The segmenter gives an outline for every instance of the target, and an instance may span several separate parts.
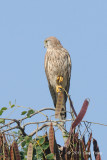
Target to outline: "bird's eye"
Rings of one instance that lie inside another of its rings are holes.
[[[47,43],[47,40],[45,40],[45,43]]]

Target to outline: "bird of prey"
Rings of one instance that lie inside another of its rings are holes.
[[[45,57],[45,71],[47,78],[50,91],[53,101],[55,108],[56,108],[55,113],[55,118],[60,118],[58,119],[64,120],[66,117],[66,106],[67,96],[66,91],[68,94],[70,85],[71,69],[71,59],[69,54],[67,50],[63,48],[63,47],[58,39],[52,36],[46,39],[45,39],[44,43],[44,47],[48,49],[47,50]]]

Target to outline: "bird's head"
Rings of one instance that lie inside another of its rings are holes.
[[[59,40],[55,37],[51,37],[53,36],[50,37],[46,39],[45,39],[44,43],[44,47],[48,49],[49,47],[49,49],[55,47],[61,46],[61,44]]]

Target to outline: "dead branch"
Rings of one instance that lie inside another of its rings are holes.
[[[0,118],[6,120],[10,120],[12,121],[2,126],[0,126],[0,130],[1,129],[12,124],[16,121],[20,121],[21,122],[29,117],[25,116],[24,118],[16,120],[16,119],[2,118]],[[35,115],[43,111],[47,110],[51,110],[55,111],[55,109],[53,108],[44,108],[42,109],[38,111],[37,111],[29,116],[30,118]],[[47,119],[48,121],[48,117],[47,115]]]

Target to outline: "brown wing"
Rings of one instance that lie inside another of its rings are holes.
[[[51,86],[49,76],[48,63],[48,51],[45,56],[45,72],[47,77],[49,89],[53,100],[54,106],[56,106],[56,99],[57,101],[56,96],[56,92],[55,92],[53,87]]]
[[[71,71],[71,59],[69,53],[68,54],[67,59],[68,63],[67,74],[67,84],[65,88],[65,89],[67,92],[68,94],[70,85]],[[64,94],[65,102],[65,104],[67,100],[67,96],[65,92]]]

